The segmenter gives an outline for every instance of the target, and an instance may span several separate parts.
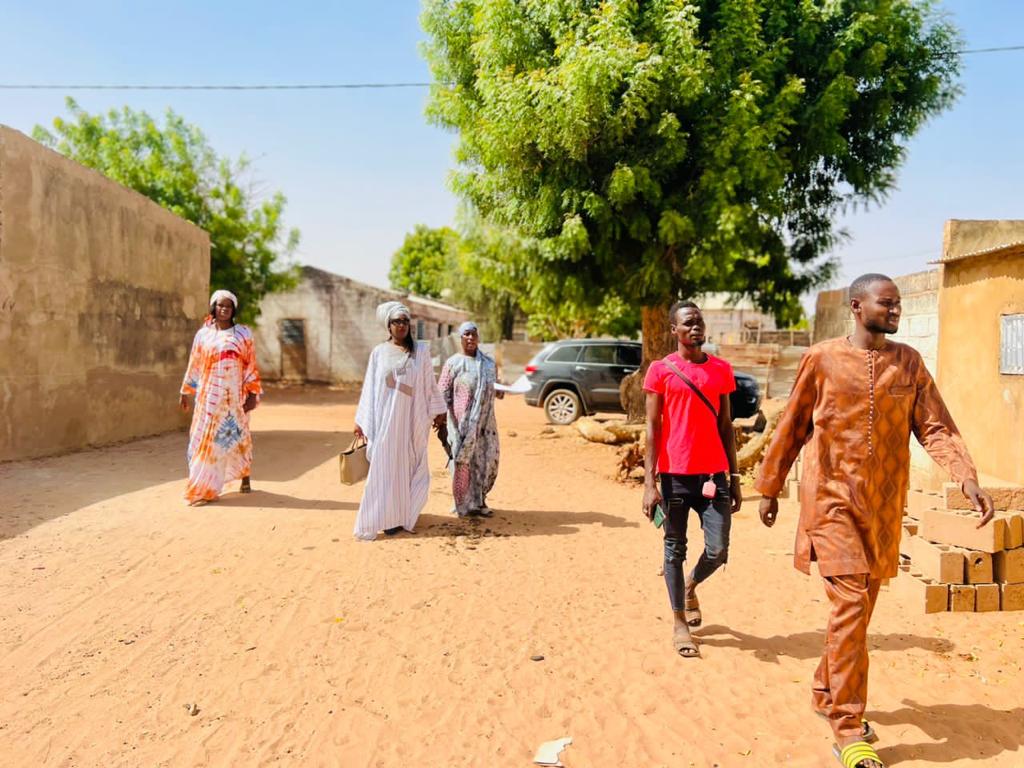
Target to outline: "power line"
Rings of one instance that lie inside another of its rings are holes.
[[[174,84],[156,85],[134,84],[20,84],[0,83],[0,90],[50,90],[73,91],[89,90],[100,91],[313,91],[336,90],[373,90],[419,88],[426,88],[436,84],[428,82],[367,82],[363,83],[311,83],[289,84]],[[958,50],[934,55],[937,59],[952,56],[1024,51],[1024,45]]]
[[[395,83],[329,83],[307,84],[245,84],[223,85],[197,85],[193,84],[173,85],[109,84],[0,84],[0,89],[7,90],[126,90],[149,91],[258,91],[281,90],[340,90],[417,88],[430,87],[434,83],[422,82],[397,82]]]

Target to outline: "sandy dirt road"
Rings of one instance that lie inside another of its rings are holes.
[[[774,530],[756,521],[756,500],[747,503],[735,521],[731,562],[703,588],[702,660],[677,659],[670,647],[670,614],[660,576],[660,535],[640,516],[640,490],[613,481],[614,450],[585,442],[570,427],[545,435],[542,414],[516,398],[497,403],[503,456],[492,521],[457,521],[453,516],[440,447],[432,442],[433,490],[416,532],[363,544],[350,536],[361,489],[337,482],[337,454],[347,443],[355,404],[345,392],[274,391],[253,417],[256,439],[255,492],[196,509],[182,504],[185,436],[174,434],[52,459],[0,465],[0,766],[528,766],[539,743],[567,735],[575,740],[562,756],[566,766],[832,766],[830,733],[809,709],[809,682],[822,647],[827,606],[818,579],[804,577],[790,566],[796,510],[786,504]],[[868,713],[881,737],[879,752],[892,766],[1024,766],[1024,613],[922,615],[899,579],[882,594],[870,634],[873,663]]]

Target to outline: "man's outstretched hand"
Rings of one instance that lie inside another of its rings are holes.
[[[778,512],[778,498],[763,497],[759,506],[759,513],[762,523],[767,527],[772,527],[776,520]]]
[[[994,513],[994,505],[991,497],[986,491],[981,488],[975,480],[971,479],[966,479],[962,485],[962,490],[964,494],[973,504],[976,511],[982,516],[976,528],[981,528],[993,519]]]

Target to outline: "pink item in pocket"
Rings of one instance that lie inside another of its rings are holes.
[[[702,485],[702,495],[706,498],[714,498],[717,492],[717,487],[713,479],[709,479]]]

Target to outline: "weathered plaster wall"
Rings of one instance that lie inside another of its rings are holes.
[[[946,222],[944,228],[943,253],[942,260],[944,261],[1009,243],[1024,242],[1024,220],[961,220],[951,219]]]
[[[362,382],[372,347],[387,339],[387,331],[376,318],[376,307],[384,301],[400,300],[409,305],[413,318],[414,333],[418,320],[424,323],[423,339],[431,341],[434,354],[438,354],[441,348],[440,340],[448,335],[449,326],[458,326],[467,316],[465,312],[436,302],[422,300],[371,286],[312,267],[304,267],[299,285],[293,291],[267,295],[262,301],[260,318],[256,334],[257,357],[262,376],[269,380],[283,378],[283,365],[280,332],[281,320],[291,319],[304,321],[306,348],[307,380],[335,383]]]
[[[1024,249],[1012,249],[1001,253],[963,258],[945,263],[942,268],[939,314],[941,330],[938,355],[938,381],[945,400],[982,474],[1013,483],[1024,484],[1024,376],[999,374],[1000,318],[1003,314],[1024,314]],[[962,248],[971,253],[1008,242],[1024,241],[1024,222],[992,222],[987,241],[982,237],[981,222],[950,222],[947,226],[947,240],[944,259],[957,258]]]
[[[206,233],[137,194],[49,150],[16,131],[0,126],[0,461],[45,455],[172,430],[187,423],[175,407],[192,336],[205,312],[209,274],[209,242]]]

